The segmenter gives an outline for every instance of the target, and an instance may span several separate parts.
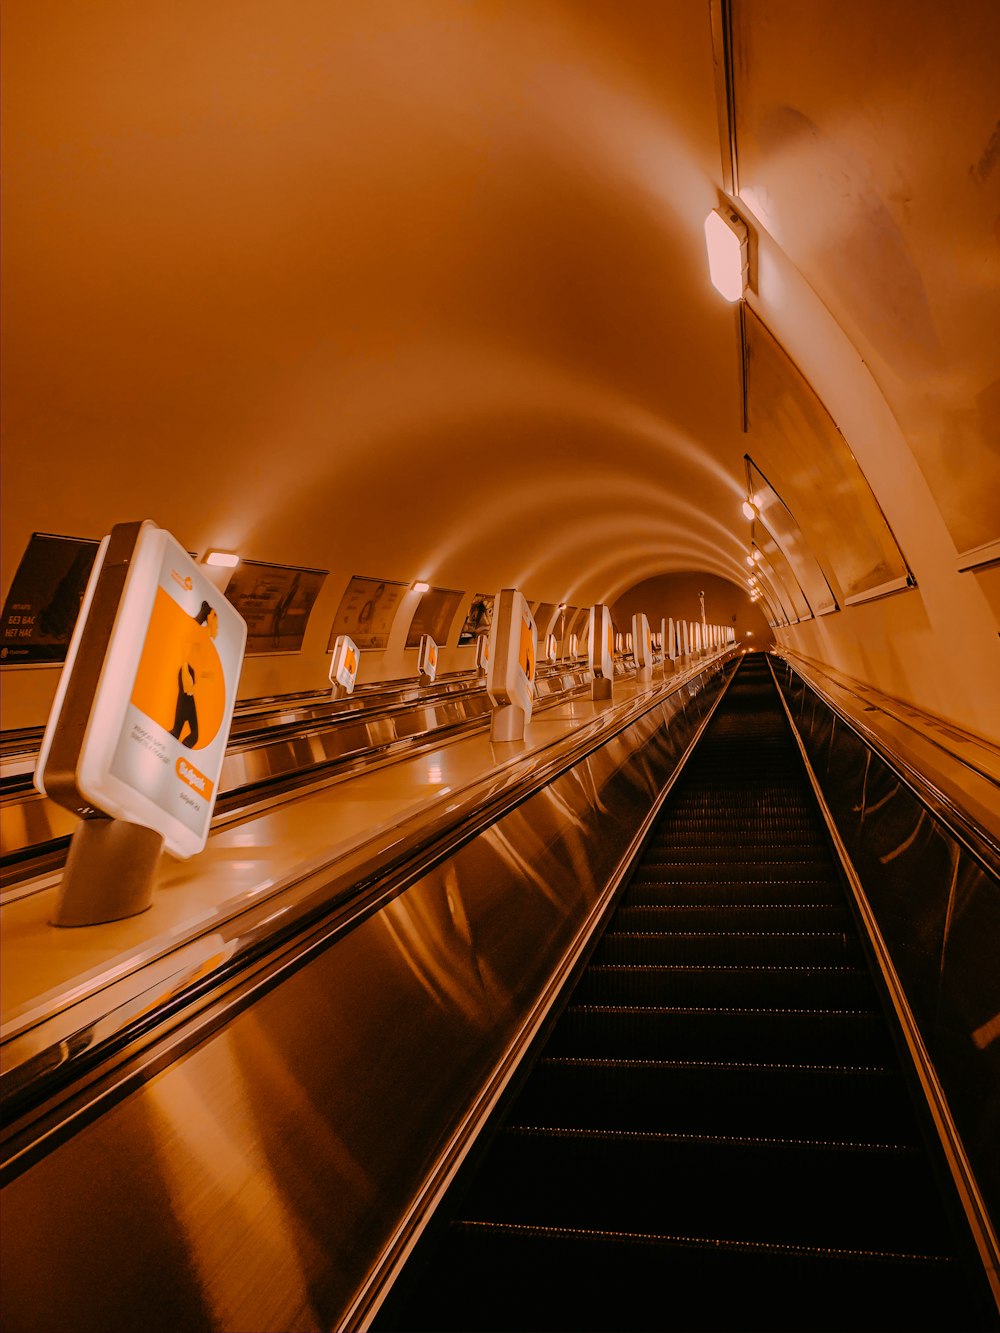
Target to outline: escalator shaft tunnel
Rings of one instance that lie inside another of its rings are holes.
[[[967,1252],[905,1075],[807,777],[765,658],[748,654],[679,779],[581,976],[486,1150],[479,1151],[376,1318],[376,1330],[716,1329],[968,1329],[997,1327],[993,1304]]]

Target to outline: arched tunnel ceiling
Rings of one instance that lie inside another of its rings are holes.
[[[5,582],[32,529],[97,536],[122,519],[152,516],[197,552],[218,545],[261,559],[470,588],[520,581],[541,599],[604,600],[656,573],[698,568],[742,581],[748,529],[738,514],[746,479],[737,312],[709,286],[702,221],[724,196],[710,0],[592,4],[577,0],[374,0],[366,4],[100,0],[90,5],[12,0],[5,7]],[[997,320],[995,80],[999,8],[990,2],[866,4],[737,0],[733,7],[749,183],[744,211],[782,261],[779,295],[758,277],[755,310],[808,289],[869,360],[904,432],[930,396],[988,460]],[[907,87],[916,50],[924,83],[962,101],[955,125]],[[940,202],[940,179],[961,175],[965,208]],[[934,325],[935,376],[926,378],[930,326]],[[925,472],[941,463],[925,439]]]

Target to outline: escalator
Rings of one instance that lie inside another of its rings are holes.
[[[396,1331],[714,1329],[996,1329],[996,1308],[962,1227],[936,1147],[914,1099],[801,762],[764,657],[752,654],[742,665],[667,803],[602,937],[485,1147],[474,1152],[371,1326]]]

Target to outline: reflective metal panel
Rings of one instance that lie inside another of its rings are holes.
[[[929,789],[924,796],[817,694],[788,663],[776,674],[848,853],[859,875],[941,1083],[980,1186],[996,1222],[1000,1221],[1000,904],[1000,867],[985,845],[975,847],[944,817],[938,796]]]
[[[528,1035],[553,980],[598,919],[638,833],[691,737],[721,689],[724,672],[713,663],[422,874],[408,889],[344,933],[304,937],[298,955],[283,954],[249,1002],[236,975],[228,1000],[201,1011],[197,1026],[147,1055],[137,1086],[120,1082],[131,1066],[111,1067],[92,1092],[107,1099],[71,1125],[53,1108],[51,1149],[8,1180],[3,1191],[5,1280],[2,1296],[5,1329],[256,1330],[357,1328],[348,1312],[366,1285],[378,1286],[502,1066]]]

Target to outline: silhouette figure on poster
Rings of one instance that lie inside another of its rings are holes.
[[[39,628],[42,634],[61,643],[68,643],[75,625],[96,554],[97,546],[89,544],[77,550],[69,567],[57,583],[47,604],[41,609],[38,619]]]
[[[199,678],[206,666],[211,667],[212,658],[207,656],[206,649],[218,634],[218,617],[216,611],[204,600],[194,620],[194,630],[185,647],[182,661],[178,671],[178,693],[174,723],[169,733],[189,749],[196,746],[199,734],[197,707],[197,690]],[[188,730],[187,735],[183,735],[186,726]]]
[[[378,603],[385,591],[385,583],[379,583],[375,589],[370,599],[363,604],[358,615],[358,622],[359,630],[371,634],[371,628],[376,612]]]
[[[278,602],[272,615],[272,646],[276,648],[280,646],[283,621],[291,609],[299,588],[301,576],[297,571],[289,587]]]

